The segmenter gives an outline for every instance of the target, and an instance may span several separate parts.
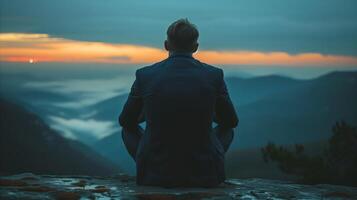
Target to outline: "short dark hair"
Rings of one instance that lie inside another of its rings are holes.
[[[193,47],[197,42],[199,35],[199,33],[195,25],[189,22],[190,21],[186,18],[182,19],[180,19],[174,22],[168,27],[167,32],[167,39],[173,47],[174,48],[179,51],[191,51]]]

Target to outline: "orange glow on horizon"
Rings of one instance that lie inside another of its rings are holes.
[[[314,66],[335,65],[342,65],[357,66],[357,57],[334,55],[324,55],[317,53],[304,53],[293,55],[289,54],[285,52],[268,52],[270,53],[262,52],[245,51],[225,52],[207,51],[203,51],[197,55],[197,59],[198,58],[214,64],[226,64],[249,65],[275,65],[298,66],[308,66],[312,65]]]
[[[137,45],[96,42],[79,41],[52,37],[46,34],[7,33],[0,33],[0,62],[25,62],[29,63],[48,62],[79,63],[106,63],[129,64],[152,63],[157,62],[167,57],[167,52],[161,49],[150,47]],[[203,62],[214,64],[251,65],[265,65],[270,66],[274,65],[295,66],[336,66],[340,65],[349,66],[357,66],[357,57],[353,56],[329,55],[324,55],[317,53],[304,53],[293,55],[283,52],[270,52],[244,51],[211,51],[201,50],[194,56]]]

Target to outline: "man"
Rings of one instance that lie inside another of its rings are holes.
[[[136,70],[136,79],[133,84],[127,101],[119,118],[119,122],[122,127],[122,138],[129,153],[136,162],[137,172],[137,185],[154,185],[170,187],[177,186],[201,186],[205,187],[216,186],[225,180],[224,163],[224,155],[233,139],[233,128],[237,126],[238,120],[234,107],[230,99],[224,80],[222,70],[199,61],[193,58],[192,54],[197,51],[199,33],[195,26],[186,19],[180,19],[169,26],[167,33],[167,39],[164,44],[169,54],[168,58],[162,61],[140,69]],[[146,127],[144,131],[138,124],[145,121]],[[216,128],[212,128],[213,121],[217,123]]]

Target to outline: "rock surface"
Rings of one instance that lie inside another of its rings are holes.
[[[220,186],[215,188],[169,188],[138,186],[135,185],[135,177],[128,176],[123,174],[111,177],[73,176],[45,175],[36,175],[29,173],[3,177],[0,178],[0,199],[98,199],[132,199],[155,200],[173,200],[178,199],[183,200],[206,199],[245,199],[247,200],[260,199],[357,199],[357,188],[332,185],[302,185],[289,182],[259,179],[230,179]]]

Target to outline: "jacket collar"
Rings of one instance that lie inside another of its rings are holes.
[[[169,58],[180,57],[193,58],[193,57],[192,53],[187,53],[173,52],[169,52]]]

